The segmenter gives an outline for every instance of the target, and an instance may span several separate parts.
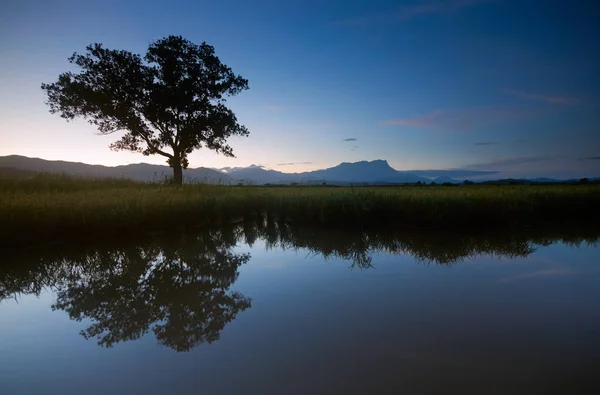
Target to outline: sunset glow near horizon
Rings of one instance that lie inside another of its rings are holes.
[[[299,172],[335,166],[341,162],[384,159],[395,169],[449,169],[498,170],[503,177],[600,177],[600,61],[597,40],[600,35],[600,6],[593,2],[497,0],[329,1],[222,1],[209,3],[193,1],[106,1],[100,6],[78,1],[9,0],[0,5],[0,151],[0,156],[13,154],[110,166],[143,162],[165,165],[165,157],[112,151],[107,147],[117,136],[96,136],[96,129],[82,120],[69,122],[49,113],[40,83],[54,82],[60,73],[72,69],[67,59],[74,51],[83,52],[89,43],[100,42],[107,47],[144,53],[150,41],[175,33],[195,42],[212,44],[222,61],[250,81],[250,89],[227,101],[241,122],[249,128],[250,137],[230,139],[236,158],[227,158],[203,149],[190,154],[190,167],[244,167],[253,164],[286,172]]]

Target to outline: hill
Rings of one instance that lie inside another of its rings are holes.
[[[429,177],[454,177],[485,176],[497,174],[496,171],[450,170],[416,170],[400,171],[392,168],[386,160],[376,160],[372,161],[362,161],[351,163],[345,162],[330,168],[300,173],[285,173],[273,170],[267,170],[259,166],[253,166],[242,168],[228,169],[226,174],[234,179],[260,184],[269,183],[315,183],[324,182],[341,185],[364,183],[375,184],[413,183],[420,182],[427,183],[431,181]]]
[[[481,171],[465,169],[423,170],[406,170],[400,171],[392,168],[386,160],[346,162],[329,168],[301,173],[286,173],[274,170],[269,170],[257,165],[239,168],[214,169],[202,167],[184,170],[184,180],[188,182],[232,184],[242,183],[247,184],[322,184],[341,185],[362,184],[383,185],[412,183],[460,183],[466,179],[481,183],[519,184],[528,183],[555,183],[564,181],[545,178],[515,180],[511,179],[493,180],[493,176],[498,175],[499,171]],[[110,167],[111,166],[93,165],[78,162],[54,161],[15,155],[0,157],[0,168],[5,169],[0,173],[15,172],[38,172],[63,173],[84,177],[103,178],[126,178],[139,181],[162,181],[173,173],[168,166],[155,165],[142,163]],[[589,178],[592,183],[596,178]]]
[[[7,169],[15,169],[16,171],[62,173],[85,177],[102,178],[126,178],[139,181],[160,181],[172,174],[171,169],[167,166],[155,165],[143,163],[111,167],[110,166],[92,165],[78,162],[58,161],[53,161],[36,158],[32,158],[15,155],[0,157],[0,167]],[[191,181],[206,183],[232,183],[232,179],[227,175],[212,169],[200,167],[201,168],[190,169],[184,170],[184,180]]]

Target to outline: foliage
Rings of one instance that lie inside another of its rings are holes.
[[[182,169],[188,166],[187,156],[195,150],[205,147],[228,156],[234,156],[232,148],[226,143],[227,138],[234,135],[248,136],[249,132],[244,126],[239,124],[235,115],[225,104],[226,98],[235,95],[248,88],[248,81],[220,62],[212,46],[205,43],[197,45],[179,36],[169,36],[151,43],[144,57],[124,50],[110,50],[97,43],[87,46],[85,54],[74,53],[68,60],[82,71],[78,73],[68,72],[60,74],[57,82],[41,85],[48,98],[47,103],[52,113],[57,113],[67,120],[82,117],[98,128],[101,135],[123,131],[127,132],[110,147],[115,150],[129,150],[148,155],[158,154],[167,158],[167,163],[173,168],[175,183],[182,184]]]

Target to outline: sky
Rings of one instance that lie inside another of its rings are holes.
[[[0,153],[108,165],[145,162],[165,164],[165,157],[111,151],[107,146],[119,136],[102,136],[82,119],[70,122],[49,113],[40,84],[54,82],[59,74],[72,68],[66,59],[74,52],[83,52],[88,44],[98,42],[106,46],[144,54],[150,42],[172,34],[213,45],[221,61],[249,80],[250,89],[227,101],[239,119],[250,131],[250,136],[230,139],[236,158],[227,158],[202,148],[189,157],[191,167],[241,167],[253,164],[286,172],[299,172],[335,166],[341,162],[386,159],[395,169],[462,169],[495,170],[508,177],[600,177],[600,23],[600,5],[590,0],[420,0],[400,1],[300,0],[138,1],[4,0],[0,5]]]

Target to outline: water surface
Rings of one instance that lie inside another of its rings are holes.
[[[127,242],[42,248],[7,253],[0,267],[0,393],[7,394],[409,394],[451,393],[471,394],[600,393],[600,255],[594,235],[518,234],[472,235],[383,232],[367,233],[301,229],[261,223],[232,226],[221,230]]]

